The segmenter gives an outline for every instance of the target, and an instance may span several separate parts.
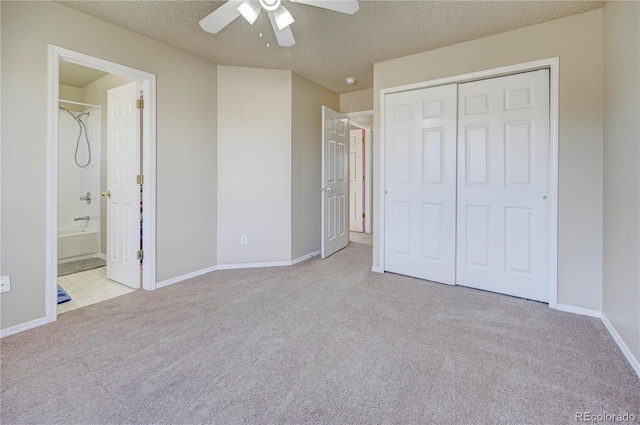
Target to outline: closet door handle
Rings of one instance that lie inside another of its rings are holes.
[[[108,189],[108,191],[104,192],[101,193],[101,196],[104,197],[105,197],[105,196],[110,198],[111,197],[111,193]]]

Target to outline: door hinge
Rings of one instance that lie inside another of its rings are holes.
[[[136,104],[137,108],[140,109],[144,109],[144,100],[142,99],[137,99]]]
[[[143,185],[144,183],[144,176],[142,175],[137,175],[136,181],[138,185]]]
[[[365,213],[364,214],[363,212],[362,217],[365,218]]]
[[[363,176],[362,180],[365,181],[365,176]]]
[[[142,260],[144,256],[143,250],[139,250],[138,252],[137,250],[136,256],[137,260]]]
[[[365,143],[365,139],[363,137],[362,141],[363,145]]]

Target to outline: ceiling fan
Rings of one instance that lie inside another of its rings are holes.
[[[201,20],[199,24],[205,31],[216,34],[241,15],[253,26],[263,8],[267,13],[279,45],[285,47],[293,46],[295,42],[290,26],[294,21],[293,15],[281,4],[281,0],[229,0]],[[291,1],[348,14],[353,14],[359,10],[358,0],[289,0]]]

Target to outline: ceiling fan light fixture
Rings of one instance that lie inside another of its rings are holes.
[[[241,15],[252,25],[257,21],[262,9],[265,9],[279,46],[288,47],[295,45],[295,39],[290,25],[295,21],[292,15],[282,4],[282,0],[228,0],[208,15],[199,21],[199,24],[205,32],[216,34],[236,19]],[[359,8],[358,0],[288,0],[290,1],[347,14],[354,14]],[[259,38],[264,34],[260,33]]]
[[[295,20],[289,11],[285,7],[281,5],[280,7],[273,12],[274,18],[279,29],[281,30],[292,24]]]
[[[260,13],[261,9],[260,5],[253,2],[247,1],[240,4],[237,9],[246,20],[252,25],[254,24],[258,17]]]
[[[281,0],[259,0],[260,5],[266,10],[272,12],[276,10],[280,6],[281,2]]]

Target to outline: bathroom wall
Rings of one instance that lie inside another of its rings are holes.
[[[78,102],[82,102],[83,93],[82,92],[82,88],[68,85],[60,84],[59,87],[59,99],[68,100]],[[61,103],[60,106],[64,107],[72,111],[79,112],[85,109],[84,106],[65,103]]]
[[[58,117],[59,130],[58,145],[58,257],[58,261],[67,261],[75,256],[95,254],[99,252],[99,238],[97,234],[90,237],[83,235],[81,237],[69,235],[82,231],[99,232],[100,217],[99,200],[95,197],[99,189],[100,167],[100,111],[95,111],[81,119],[87,127],[89,140],[92,152],[91,164],[84,169],[75,164],[75,151],[80,129],[78,124],[65,110],[59,110]],[[77,84],[59,84],[59,99],[76,102],[83,102],[83,89]],[[81,136],[78,155],[81,164],[88,160],[86,139]],[[60,102],[60,106],[76,114],[88,110],[86,106]],[[80,200],[81,195],[85,197],[87,193],[91,193],[92,199],[90,204]],[[73,218],[90,216],[88,221],[74,221]]]
[[[81,131],[78,123],[67,111],[59,110],[58,167],[58,230],[75,229],[88,229],[98,232],[100,219],[100,198],[99,194],[100,184],[100,132],[101,122],[99,109],[81,117],[85,125]],[[80,196],[86,196],[87,193],[91,193],[91,203],[81,200]],[[74,218],[85,217],[90,216],[90,220],[74,221]],[[85,127],[91,153],[90,157],[85,136]],[[76,162],[76,157],[79,164],[86,167],[79,166]],[[96,245],[94,253],[99,250]],[[85,252],[89,254],[93,252]]]

